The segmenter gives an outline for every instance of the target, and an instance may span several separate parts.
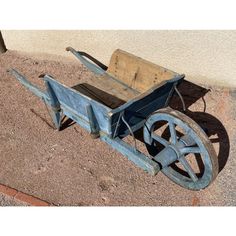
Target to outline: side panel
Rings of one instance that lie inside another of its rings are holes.
[[[114,111],[113,109],[113,113],[111,117],[111,129],[112,133],[115,137],[114,133],[119,119],[120,113],[124,112],[123,116],[134,132],[143,126],[143,124],[150,114],[157,110],[166,106],[168,98],[172,95],[174,82],[172,83],[167,82],[160,87],[156,89],[152,92],[148,94],[140,99],[126,104],[125,103],[122,110],[122,106]],[[121,135],[125,135],[129,133],[127,128],[121,120],[118,126],[118,130],[117,134],[123,136]]]
[[[97,102],[82,94],[81,94],[75,90],[61,84],[55,80],[48,76],[44,77],[44,78],[51,86],[56,96],[59,101],[64,113],[71,118],[76,121],[78,120],[82,120],[84,124],[89,123],[88,114],[87,116],[86,106],[90,104],[91,105],[97,122],[101,131],[105,133],[110,134],[110,124],[109,126],[110,118],[109,120],[108,114],[111,109],[98,102]],[[90,126],[85,126],[88,127]]]

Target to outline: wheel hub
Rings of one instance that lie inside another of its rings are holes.
[[[171,144],[167,147],[171,148],[175,151],[177,159],[176,157],[176,161],[177,160],[180,158],[181,154],[179,151],[178,146],[179,145],[175,145]],[[178,144],[178,143],[177,142],[177,144]]]
[[[161,164],[162,168],[164,168],[176,161],[180,159],[183,155],[181,152],[181,149],[189,146],[189,144],[194,145],[190,136],[186,135],[182,137],[181,137],[176,144],[171,143],[155,156],[154,159],[156,161],[160,164]]]

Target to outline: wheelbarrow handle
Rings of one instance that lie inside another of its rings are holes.
[[[33,84],[29,81],[21,74],[18,71],[14,69],[11,69],[7,70],[7,72],[14,76],[18,81],[22,84],[30,91],[34,94],[42,99],[46,100],[44,101],[49,101],[50,99],[46,93],[35,85]]]
[[[66,50],[67,51],[69,51],[75,55],[81,62],[83,64],[91,71],[96,74],[101,75],[102,75],[107,72],[106,71],[107,67],[95,59],[90,56],[89,57],[87,53],[85,53],[77,51],[71,47],[67,47]],[[92,59],[94,63],[92,63],[84,57],[88,57],[91,61]],[[95,63],[97,64],[94,64]]]

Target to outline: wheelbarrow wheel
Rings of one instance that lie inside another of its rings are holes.
[[[216,177],[218,173],[218,161],[216,153],[210,140],[200,126],[190,118],[181,112],[168,108],[164,108],[150,115],[144,126],[144,140],[148,150],[153,159],[160,164],[162,172],[173,181],[183,187],[193,190],[198,190],[203,189],[210,185]]]

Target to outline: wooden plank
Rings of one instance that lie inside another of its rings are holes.
[[[140,94],[140,93],[134,90],[125,84],[123,83],[119,83],[119,79],[117,82],[117,79],[113,78],[110,76],[106,74],[102,75],[104,76],[97,76],[92,78],[92,80],[96,85],[96,87],[106,91],[107,92],[121,99],[121,100],[128,101]]]
[[[128,101],[133,99],[135,97],[140,94],[139,92],[134,90],[126,85],[109,76],[109,75],[105,74],[101,76],[97,76],[93,74],[90,78],[85,80],[85,79],[80,81],[80,83],[72,87],[72,88],[89,97],[113,109],[118,107]]]
[[[82,83],[77,85],[72,87],[72,88],[85,95],[91,98],[92,99],[97,101],[113,109],[118,107],[125,103],[126,101],[123,100],[98,88],[90,84],[86,83]]]
[[[157,65],[141,58],[133,55],[127,52],[117,49],[112,55],[108,69],[108,73],[127,84],[127,85],[140,92],[144,92],[146,91],[155,85],[159,84],[164,81],[174,78],[178,74],[174,72],[163,67]]]

